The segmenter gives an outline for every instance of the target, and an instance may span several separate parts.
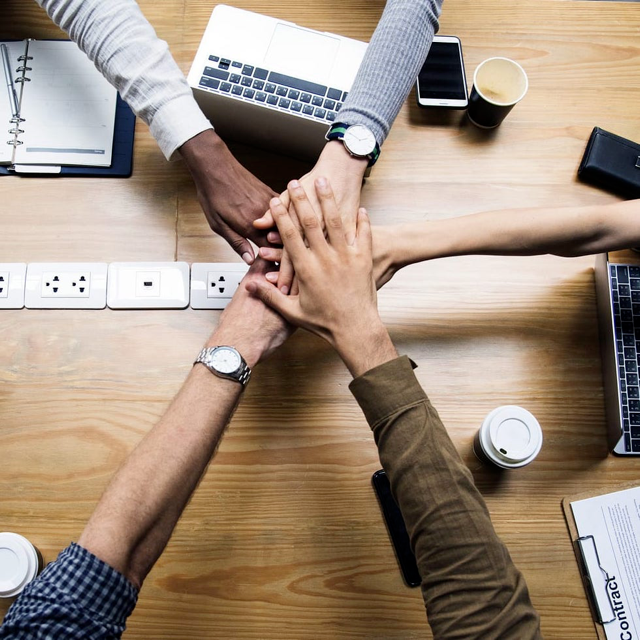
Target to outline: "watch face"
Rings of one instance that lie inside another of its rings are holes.
[[[228,347],[220,347],[215,350],[212,355],[210,361],[211,366],[217,371],[224,374],[229,374],[234,372],[241,366],[241,358],[237,351]]]
[[[343,141],[348,150],[354,155],[362,157],[366,157],[374,151],[376,143],[374,135],[368,128],[363,125],[353,125],[346,129]]]

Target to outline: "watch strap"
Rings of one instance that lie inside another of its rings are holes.
[[[334,140],[343,140],[347,129],[352,126],[341,122],[335,122],[329,129],[324,138],[329,141]],[[365,157],[368,159],[368,168],[372,167],[377,161],[380,155],[380,145],[376,142],[373,151]]]
[[[244,387],[249,382],[252,371],[240,353],[233,347],[226,345],[219,345],[216,347],[206,347],[201,350],[194,362],[194,365],[199,363],[203,365],[216,376],[238,382]],[[209,363],[214,351],[223,346],[234,349],[240,357],[240,364],[237,370],[229,374],[223,373],[217,370]]]

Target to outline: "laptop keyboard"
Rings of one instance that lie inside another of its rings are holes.
[[[639,376],[640,354],[640,266],[622,265],[609,264],[613,307],[614,325],[620,389],[625,452],[640,453],[640,399]]]
[[[198,86],[220,94],[226,94],[245,101],[270,105],[271,107],[315,120],[329,123],[335,121],[337,113],[349,93],[340,90],[294,77],[217,56],[209,55],[210,66],[206,66]]]

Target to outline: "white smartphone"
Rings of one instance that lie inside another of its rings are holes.
[[[417,104],[422,107],[436,107],[454,109],[465,109],[468,105],[468,96],[466,79],[460,39],[454,36],[434,36],[433,42],[425,62],[418,76],[416,87]]]

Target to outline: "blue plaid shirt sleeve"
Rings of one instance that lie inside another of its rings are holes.
[[[98,640],[120,638],[125,629],[127,619],[136,605],[138,594],[137,589],[120,573],[79,545],[73,543],[60,553],[56,560],[48,565],[36,580],[29,584],[8,611],[0,628],[0,640],[29,638]]]

